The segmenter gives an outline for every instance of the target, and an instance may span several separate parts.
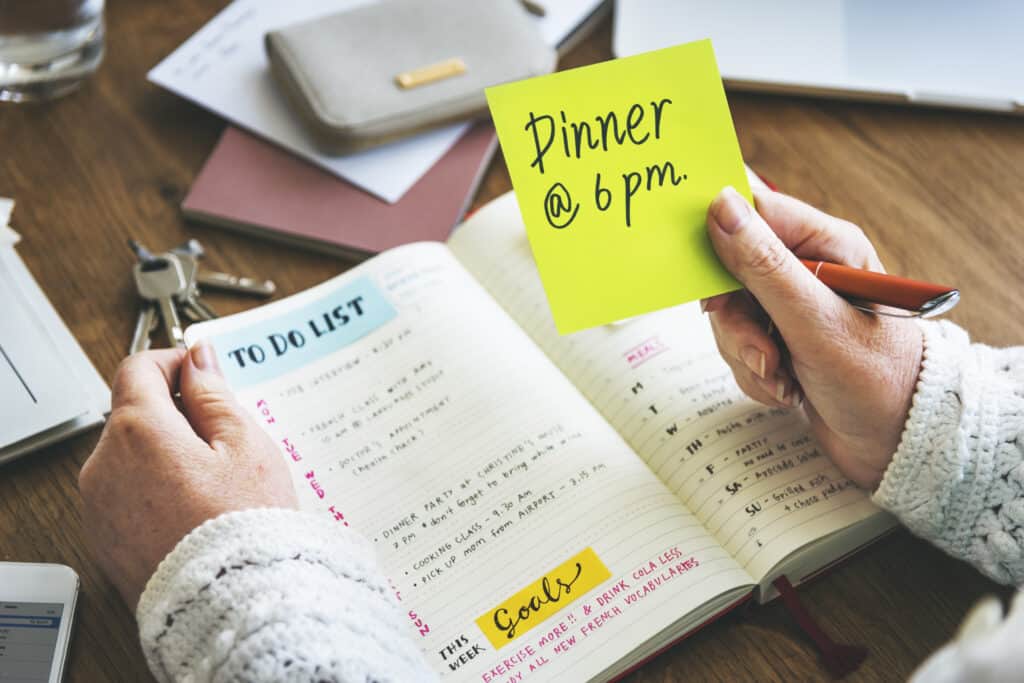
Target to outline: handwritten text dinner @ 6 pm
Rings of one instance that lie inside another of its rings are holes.
[[[621,116],[613,111],[594,117],[594,122],[569,120],[565,111],[559,111],[557,121],[555,115],[530,112],[524,130],[532,136],[534,155],[530,165],[543,175],[545,171],[544,159],[549,153],[561,151],[566,159],[582,159],[586,152],[599,150],[607,152],[610,145],[643,145],[653,138],[660,141],[662,134],[663,112],[673,102],[668,97],[649,102],[649,109],[635,102]],[[594,178],[594,206],[600,211],[607,211],[620,204],[625,226],[631,227],[631,212],[634,197],[640,192],[662,187],[667,182],[675,187],[687,179],[687,175],[678,173],[672,161],[667,160],[660,164],[654,164],[620,174],[621,179],[603,180],[601,172],[596,172]],[[551,227],[558,229],[567,228],[575,219],[580,207],[579,202],[573,200],[571,191],[562,181],[554,181],[545,197],[545,215]],[[621,197],[617,198],[613,188],[621,188]],[[561,144],[555,145],[557,137]]]

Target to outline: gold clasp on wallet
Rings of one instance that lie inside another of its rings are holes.
[[[395,78],[396,83],[403,89],[409,89],[459,75],[467,71],[467,67],[461,58],[451,58],[441,62],[400,73]]]

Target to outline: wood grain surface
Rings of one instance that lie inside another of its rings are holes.
[[[352,266],[349,262],[278,246],[181,220],[179,204],[225,124],[215,116],[144,81],[146,72],[223,7],[223,0],[109,0],[107,56],[98,74],[74,95],[45,105],[0,105],[0,194],[18,200],[12,224],[24,236],[19,252],[102,374],[109,380],[126,350],[137,314],[129,237],[161,250],[196,236],[206,245],[211,268],[274,278],[285,295],[300,291]],[[1024,318],[1018,297],[1023,291],[1024,119],[974,113],[732,93],[728,94],[745,160],[783,189],[864,227],[890,272],[956,284],[963,290],[963,303],[949,318],[968,328],[977,340],[996,345],[1024,343]],[[1007,593],[966,566],[904,532],[897,532],[801,591],[806,603],[836,640],[866,644],[871,654],[862,669],[848,680],[887,681],[903,679],[923,658],[949,638],[968,607],[984,593]],[[133,618],[85,549],[76,478],[99,434],[93,431],[0,469],[0,560],[68,563],[81,574],[82,588],[67,681],[151,681],[139,646]],[[742,609],[707,627],[630,675],[630,683],[664,681],[825,680],[813,649],[779,604]],[[563,61],[565,67],[609,59],[611,26],[609,21]],[[473,205],[477,206],[510,189],[510,182],[499,152]],[[242,310],[252,302],[226,295],[211,300],[223,312]]]

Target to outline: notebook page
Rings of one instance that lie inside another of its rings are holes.
[[[743,396],[718,353],[708,323],[695,304],[646,315],[624,322],[565,336],[557,335],[529,248],[516,201],[511,192],[479,211],[450,237],[449,246],[455,254],[678,497],[752,575],[759,578],[802,545],[879,513],[866,494],[843,475],[819,452],[800,414],[794,411],[770,409]]]
[[[254,311],[188,328],[187,341],[210,337],[225,373],[242,401],[281,446],[303,507],[354,529],[371,541],[409,619],[409,632],[420,644],[429,662],[448,679],[462,681],[506,680],[522,672],[525,680],[556,680],[568,670],[582,679],[597,674],[686,613],[730,590],[749,592],[752,581],[453,257],[443,245],[425,243],[392,250],[314,289]]]

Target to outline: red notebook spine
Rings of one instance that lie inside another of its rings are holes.
[[[727,606],[694,628],[688,631],[662,648],[623,671],[612,679],[611,683],[615,683],[638,669],[704,628],[739,607],[745,604],[753,597],[752,593],[748,593],[735,602]]]

